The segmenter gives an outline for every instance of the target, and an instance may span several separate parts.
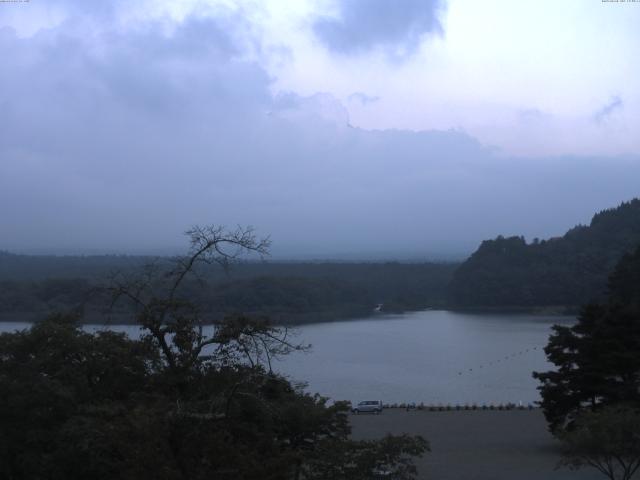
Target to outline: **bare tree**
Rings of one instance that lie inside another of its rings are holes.
[[[265,318],[258,319],[241,316],[228,317],[213,325],[213,332],[205,336],[203,318],[197,305],[181,297],[181,289],[187,278],[194,277],[202,281],[199,266],[215,264],[227,270],[232,262],[242,255],[251,253],[266,257],[270,244],[270,238],[257,238],[252,228],[239,227],[231,232],[221,226],[196,226],[185,232],[191,242],[188,254],[165,261],[157,261],[132,274],[118,273],[113,276],[107,289],[112,297],[112,306],[123,300],[128,301],[135,310],[136,320],[152,341],[157,343],[170,370],[184,372],[203,362],[217,360],[228,363],[235,361],[247,362],[251,366],[262,365],[271,372],[273,357],[306,348],[291,342],[287,328],[271,326]]]

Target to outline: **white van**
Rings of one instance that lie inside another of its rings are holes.
[[[365,401],[359,402],[356,406],[351,409],[354,414],[364,413],[368,413],[381,414],[383,407],[382,402],[378,400],[379,401]]]

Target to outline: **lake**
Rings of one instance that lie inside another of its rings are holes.
[[[312,344],[312,352],[291,354],[274,364],[274,368],[295,381],[307,381],[309,392],[316,392],[336,400],[379,399],[386,403],[412,402],[430,404],[495,404],[511,402],[527,404],[538,400],[537,383],[531,376],[531,372],[551,369],[543,352],[553,323],[570,324],[576,321],[570,317],[528,315],[524,314],[466,313],[430,310],[396,315],[382,315],[365,319],[316,324],[295,327],[298,342]],[[23,322],[2,322],[0,331],[9,331],[29,326]],[[111,325],[111,329],[126,332],[135,337],[139,331],[137,326]],[[105,326],[87,325],[86,330],[94,331]]]

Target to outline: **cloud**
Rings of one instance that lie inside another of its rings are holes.
[[[605,122],[616,112],[624,107],[624,104],[620,96],[616,95],[611,98],[607,104],[606,104],[595,113],[593,117],[596,123],[601,123]]]
[[[481,240],[502,233],[543,237],[559,234],[578,221],[586,222],[593,211],[636,195],[640,166],[637,156],[627,159],[565,157],[527,159],[498,156],[464,131],[367,130],[350,127],[348,114],[343,104],[329,93],[272,93],[273,79],[247,53],[244,26],[228,17],[195,17],[167,26],[150,20],[127,30],[106,21],[89,36],[81,23],[50,28],[24,39],[9,30],[0,31],[0,50],[13,52],[4,61],[0,84],[0,233],[0,249],[20,250],[65,248],[71,250],[136,251],[183,244],[182,231],[196,223],[253,224],[259,232],[272,235],[276,250],[285,255],[293,250],[329,255],[346,251],[391,252],[395,255],[467,252]],[[598,191],[593,190],[593,178],[598,178]]]
[[[526,124],[534,124],[538,122],[544,121],[548,121],[551,117],[551,115],[539,109],[535,108],[526,108],[517,110],[516,115],[517,121]]]
[[[364,53],[379,48],[394,57],[402,57],[414,52],[426,34],[442,32],[442,26],[438,17],[444,5],[442,0],[405,0],[399,3],[386,0],[351,0],[338,3],[338,17],[319,17],[313,25],[313,31],[322,44],[332,52],[347,55]]]
[[[278,94],[274,99],[272,114],[281,118],[285,118],[293,122],[302,122],[315,121],[322,122],[339,127],[345,127],[349,126],[349,115],[347,110],[341,102],[331,95],[327,93],[317,93],[313,95],[305,97],[300,96],[292,92]]]
[[[374,103],[380,100],[380,96],[370,96],[365,94],[361,92],[355,92],[350,94],[347,101],[353,102],[357,102],[364,106],[369,104]]]

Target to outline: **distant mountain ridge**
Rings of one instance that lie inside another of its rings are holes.
[[[601,299],[606,292],[607,278],[620,258],[640,245],[640,199],[636,198],[613,208],[607,209],[595,214],[588,226],[578,225],[561,237],[527,243],[523,237],[504,237],[483,241],[479,248],[456,270],[448,289],[449,303],[456,307],[517,307],[576,306],[595,300]]]

